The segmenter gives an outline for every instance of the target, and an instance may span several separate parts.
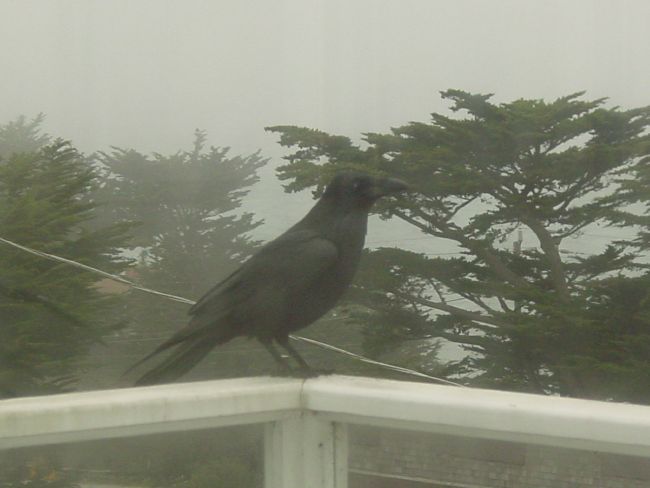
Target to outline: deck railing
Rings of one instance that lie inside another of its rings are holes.
[[[227,426],[261,423],[265,425],[265,488],[342,488],[347,486],[347,424],[353,424],[414,430],[474,438],[509,441],[637,456],[650,457],[650,407],[415,383],[355,377],[325,376],[306,380],[265,377],[201,382],[15,399],[0,402],[0,449],[23,447]]]

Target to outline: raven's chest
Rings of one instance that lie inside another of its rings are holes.
[[[356,238],[343,241],[339,250],[339,258],[336,264],[329,269],[316,281],[309,287],[293,295],[293,300],[286,319],[288,328],[292,331],[308,326],[329,311],[335,305],[348,289],[353,280],[359,264],[362,252],[364,232],[363,236],[347,236]]]

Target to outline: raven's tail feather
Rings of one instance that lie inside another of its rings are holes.
[[[122,375],[123,377],[142,364],[158,354],[174,346],[187,341],[195,341],[196,339],[210,334],[209,330],[209,326],[214,324],[213,322],[208,324],[196,324],[191,321],[188,325],[177,332],[170,338],[146,356],[128,368]],[[227,342],[227,340],[218,340],[214,342],[215,345],[219,343]],[[205,340],[211,340],[209,337]]]
[[[122,375],[123,377],[142,364],[154,356],[164,351],[169,348],[186,340],[192,335],[186,334],[182,335],[178,333],[172,337],[143,358],[138,361],[127,369]],[[181,333],[185,332],[183,329]]]
[[[178,378],[189,371],[198,363],[218,344],[226,341],[219,337],[215,338],[199,335],[182,344],[168,357],[158,365],[146,373],[135,382],[136,386],[150,385],[164,383],[172,381]]]

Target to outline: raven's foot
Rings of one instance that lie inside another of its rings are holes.
[[[303,367],[299,369],[294,371],[293,374],[295,377],[302,378],[313,378],[318,376],[334,374],[334,370],[330,369],[319,369],[308,367]]]
[[[306,379],[324,375],[330,375],[336,372],[332,369],[318,369],[310,367],[302,367],[294,369],[287,367],[279,366],[269,372],[269,375],[275,377],[289,377]]]

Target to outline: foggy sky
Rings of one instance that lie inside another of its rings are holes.
[[[650,104],[650,45],[648,28],[650,1],[553,1],[317,0],[231,1],[91,0],[1,1],[0,22],[1,67],[0,92],[3,121],[21,114],[47,113],[48,129],[72,139],[86,151],[114,145],[169,152],[187,144],[195,127],[207,129],[214,144],[233,146],[237,151],[274,150],[274,137],[263,133],[265,124],[299,124],[347,134],[382,130],[413,120],[426,120],[431,111],[444,109],[437,92],[450,87],[495,94],[498,101],[524,97],[554,97],[585,89],[590,97],[609,96],[616,105],[629,106]]]
[[[365,131],[384,131],[412,120],[426,121],[430,112],[446,110],[438,91],[450,88],[495,94],[495,101],[507,101],[517,98],[553,98],[584,89],[590,98],[609,96],[612,104],[628,107],[650,104],[650,47],[648,27],[650,1],[544,0],[475,0],[287,0],[259,1],[175,0],[0,0],[0,124],[22,114],[31,116],[44,111],[47,131],[71,140],[84,151],[104,150],[113,145],[166,153],[189,147],[195,127],[207,130],[211,145],[232,146],[234,153],[246,153],[261,149],[276,165],[283,150],[276,144],[277,136],[263,132],[263,126],[278,124],[304,125],[355,137]],[[278,187],[271,168],[262,172],[263,184],[251,196],[251,204],[279,197]],[[277,231],[271,207],[265,210],[271,236]]]

